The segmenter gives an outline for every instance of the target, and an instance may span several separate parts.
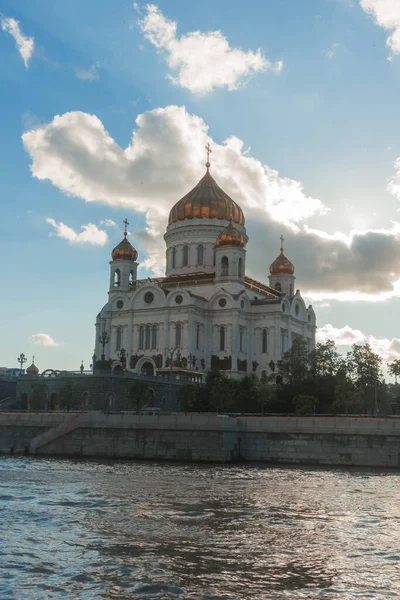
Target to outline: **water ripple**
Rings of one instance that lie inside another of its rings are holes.
[[[127,462],[29,459],[25,458],[0,458],[0,600],[39,600],[51,598],[107,599],[254,600],[322,599],[329,600],[386,600],[400,597],[400,475],[392,472],[275,468],[240,466],[206,466]]]

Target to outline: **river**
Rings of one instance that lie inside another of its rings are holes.
[[[380,599],[400,598],[400,473],[359,470],[167,464],[139,462],[77,461],[62,459],[0,458],[0,600],[30,600],[67,598],[87,600],[94,599],[268,600],[273,599]]]

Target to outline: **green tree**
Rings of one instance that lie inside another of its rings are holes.
[[[379,386],[383,386],[383,381],[381,369],[382,358],[377,354],[373,352],[369,344],[361,345],[354,344],[351,351],[347,355],[347,366],[350,377],[360,391],[362,391],[364,399],[364,412],[374,413],[379,406],[378,399]]]
[[[335,342],[332,340],[328,340],[324,343],[318,343],[313,351],[312,350],[309,356],[310,366],[310,372],[313,377],[321,378],[327,375],[331,376],[336,374],[340,366],[342,358],[338,352],[337,353]]]
[[[307,377],[309,370],[309,354],[307,341],[301,337],[294,337],[291,348],[283,354],[282,359],[278,363],[278,373],[282,378],[283,382],[293,384],[299,383]]]
[[[201,386],[198,384],[187,383],[180,387],[177,393],[177,399],[179,403],[179,407],[182,412],[202,412],[202,399]]]
[[[332,404],[332,410],[334,413],[349,414],[359,414],[363,411],[364,401],[363,393],[361,389],[356,387],[354,383],[350,380],[344,380],[336,386],[334,400]]]
[[[295,408],[295,413],[300,416],[307,416],[315,414],[315,409],[319,402],[319,399],[314,396],[306,395],[297,395],[293,400]]]
[[[217,412],[220,412],[232,407],[235,402],[235,394],[236,382],[228,378],[226,374],[220,371],[210,371],[207,375],[203,392],[207,401],[208,398],[210,409]]]
[[[128,397],[131,402],[134,409],[139,414],[143,407],[150,406],[153,400],[153,394],[149,384],[143,381],[138,380],[134,382],[129,391]]]
[[[66,410],[68,411],[77,408],[80,404],[80,398],[79,393],[74,383],[66,383],[60,388],[58,396],[58,401],[57,403],[62,410]]]
[[[395,359],[393,362],[388,364],[388,372],[390,375],[395,377],[395,382],[397,385],[397,377],[400,376],[400,359]]]
[[[31,410],[45,410],[46,408],[48,394],[47,385],[40,383],[34,385],[32,392],[31,400],[30,405]]]

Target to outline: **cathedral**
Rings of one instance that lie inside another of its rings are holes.
[[[166,277],[137,279],[138,253],[128,239],[126,220],[124,238],[112,251],[108,301],[96,318],[95,355],[108,361],[114,371],[125,368],[135,373],[201,381],[202,373],[217,368],[236,380],[254,372],[259,378],[274,375],[279,360],[297,335],[305,339],[310,350],[315,346],[316,317],[313,308],[306,305],[295,285],[294,266],[284,254],[282,236],[279,256],[271,263],[268,285],[246,275],[246,247],[249,241],[245,226],[245,218],[241,207],[220,188],[210,173],[210,163],[207,159],[205,174],[195,187],[172,207],[164,238],[166,245]]]

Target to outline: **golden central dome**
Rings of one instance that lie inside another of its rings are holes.
[[[135,261],[138,257],[138,252],[131,244],[127,239],[127,232],[124,233],[124,238],[113,250],[111,255],[113,260],[122,260]]]
[[[228,226],[219,234],[216,240],[216,245],[219,247],[230,247],[235,246],[240,247],[244,247],[245,243],[245,238],[233,225],[231,221]]]
[[[169,219],[169,223],[173,223],[187,219],[221,219],[232,221],[241,225],[245,224],[243,212],[239,205],[226,194],[218,185],[209,172],[209,163],[207,162],[207,171],[204,176],[193,189],[174,205],[170,212]]]

